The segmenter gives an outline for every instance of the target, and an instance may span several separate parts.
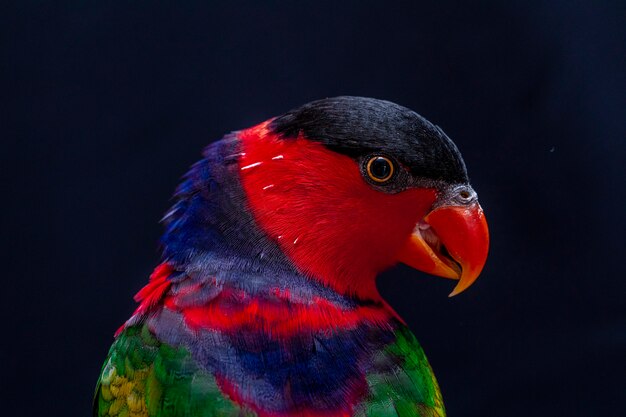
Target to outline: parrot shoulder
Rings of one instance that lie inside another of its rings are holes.
[[[188,417],[201,415],[212,416],[240,416],[251,417],[255,414],[245,410],[222,394],[213,376],[199,367],[187,350],[183,347],[175,348],[157,340],[145,324],[125,328],[118,336],[111,348],[103,367],[97,385],[93,405],[93,417]]]
[[[445,417],[444,406],[438,385],[424,352],[416,338],[406,326],[402,325],[395,330],[395,340],[388,344],[373,355],[371,364],[366,373],[369,394],[356,409],[355,417]]]

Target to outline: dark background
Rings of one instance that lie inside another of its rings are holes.
[[[4,1],[0,7],[0,120],[2,193],[3,339],[1,346],[2,415],[89,416],[92,392],[114,331],[133,311],[132,295],[141,288],[158,259],[159,220],[179,179],[204,146],[229,131],[245,128],[313,99],[344,94],[380,97],[406,105],[443,127],[461,149],[491,226],[492,248],[484,274],[468,292],[448,300],[453,284],[399,266],[379,279],[382,293],[408,322],[424,346],[439,380],[450,416],[626,416],[626,279],[625,272],[626,2],[525,1],[507,2],[413,2],[409,4],[364,1],[320,2],[118,2],[98,1],[54,2]]]

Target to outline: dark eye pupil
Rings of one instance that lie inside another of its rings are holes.
[[[379,157],[373,160],[370,167],[371,174],[377,178],[382,179],[387,178],[391,172],[391,167],[388,161],[385,158]]]

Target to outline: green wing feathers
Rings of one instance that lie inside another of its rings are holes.
[[[96,390],[94,401],[94,417],[177,417],[206,416],[242,416],[251,415],[224,396],[220,391],[213,376],[199,368],[187,350],[183,348],[173,348],[156,340],[146,326],[128,328],[117,338],[110,351],[101,373]]]
[[[396,341],[374,356],[372,370],[367,373],[367,380],[370,392],[368,399],[357,409],[356,417],[445,417],[445,412],[443,402],[438,385],[431,368],[423,351],[417,340],[407,327],[402,326],[395,333]]]

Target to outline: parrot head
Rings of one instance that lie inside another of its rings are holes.
[[[236,134],[240,142],[237,163],[239,179],[245,196],[245,205],[258,227],[302,273],[342,293],[351,294],[364,299],[378,297],[374,279],[378,273],[399,262],[429,274],[459,280],[451,295],[461,293],[476,280],[486,261],[489,243],[489,234],[483,211],[470,184],[465,164],[456,146],[442,130],[411,110],[387,101],[355,97],[337,97],[312,102]]]

